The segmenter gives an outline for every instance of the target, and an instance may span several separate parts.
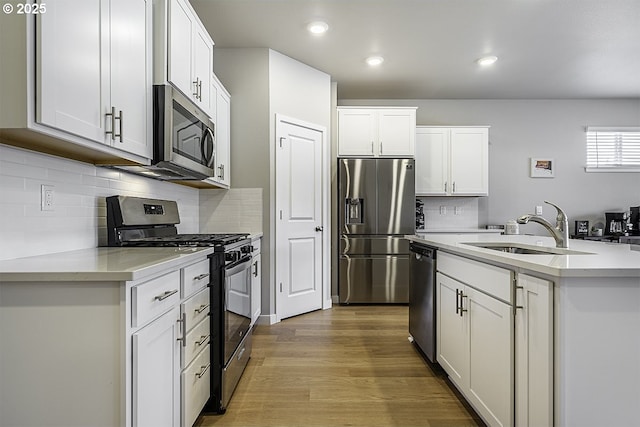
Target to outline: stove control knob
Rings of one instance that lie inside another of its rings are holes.
[[[242,253],[249,253],[253,252],[254,248],[252,247],[254,246],[248,245],[240,248]]]

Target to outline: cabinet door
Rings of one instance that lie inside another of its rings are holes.
[[[450,156],[451,195],[488,195],[488,128],[451,128]]]
[[[446,188],[448,170],[448,155],[449,129],[445,128],[430,128],[418,127],[416,131],[416,139],[415,148],[416,154],[415,159],[416,195],[447,195]]]
[[[180,340],[178,323],[180,310],[176,307],[137,332],[132,335],[133,345],[133,378],[132,382],[133,396],[133,426],[152,426],[156,427],[165,426],[171,427],[180,425]]]
[[[261,255],[262,254],[258,253],[253,256],[252,270],[251,285],[251,325],[255,324],[261,313]]]
[[[192,54],[193,50],[192,39],[193,24],[190,10],[183,0],[173,0],[169,2],[169,21],[168,25],[169,29],[168,54],[168,79],[171,82],[188,97],[192,99],[194,92],[194,85],[192,79]]]
[[[416,112],[412,109],[394,109],[384,110],[378,111],[378,150],[377,155],[381,156],[400,157],[414,157],[416,121]]]
[[[458,293],[466,288],[463,284],[440,273],[436,273],[437,315],[437,361],[445,370],[456,384],[463,389],[467,389],[469,360],[468,347],[468,326],[467,317],[461,312]]]
[[[122,110],[122,115],[115,125],[122,138],[115,138],[114,146],[129,152],[148,158],[152,158],[151,147],[151,96],[150,67],[151,63],[149,54],[151,46],[146,42],[150,40],[151,28],[151,0],[111,0],[111,53],[110,57],[111,73],[111,105],[116,109],[117,115]]]
[[[216,119],[217,161],[218,165],[216,169],[217,181],[224,186],[230,186],[230,107],[230,98],[222,88],[217,91],[216,104]]]
[[[553,312],[552,307],[553,283],[548,281],[519,273],[517,281],[516,304],[520,307],[516,313],[515,320],[516,331],[515,336],[516,362],[516,388],[515,395],[516,403],[515,412],[516,425],[524,427],[535,426],[553,426]]]
[[[37,92],[37,121],[42,124],[102,143],[106,140],[107,108],[109,104],[109,50],[108,23],[109,5],[107,1],[95,0],[84,1],[56,1],[47,4],[47,12],[38,16],[37,41],[38,51],[37,72],[38,77]]]
[[[513,356],[513,311],[511,306],[472,288],[466,286],[462,303],[467,311],[463,314],[468,317],[469,327],[469,373],[468,384],[469,390],[467,397],[472,404],[490,425],[501,426],[513,426],[514,379]]]
[[[193,45],[194,49],[193,54],[193,76],[192,76],[194,87],[194,99],[196,103],[207,115],[212,116],[214,110],[211,104],[217,100],[210,98],[211,75],[213,71],[213,44],[208,34],[205,29],[201,27],[199,23],[194,22]]]
[[[376,154],[377,128],[376,123],[377,111],[369,109],[338,109],[338,156],[357,156],[372,157]]]

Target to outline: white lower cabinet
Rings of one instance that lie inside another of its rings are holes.
[[[516,385],[515,394],[516,425],[520,427],[553,426],[553,365],[553,282],[524,274],[518,274],[516,291],[515,342]]]
[[[442,253],[438,257],[437,290],[437,361],[445,370],[467,400],[490,426],[511,426],[514,422],[514,361],[513,353],[514,343],[513,308],[510,302],[511,272],[448,254]],[[496,296],[486,291],[497,288]],[[506,286],[506,293],[500,290]],[[465,282],[456,280],[461,277]],[[506,294],[506,300],[500,299]]]
[[[133,427],[140,427],[149,426],[160,427],[165,426],[170,427],[180,425],[180,407],[178,398],[180,387],[180,345],[179,310],[177,306],[169,311],[132,335],[133,349],[132,384],[133,406]]]
[[[261,266],[261,238],[252,241],[252,259],[251,282],[251,325],[254,325],[261,314]]]

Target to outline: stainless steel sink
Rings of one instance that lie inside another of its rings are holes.
[[[462,244],[514,254],[539,255],[574,255],[591,254],[587,252],[576,251],[563,248],[559,248],[543,247],[523,244],[503,242],[468,242]]]

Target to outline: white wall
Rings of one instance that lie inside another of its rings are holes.
[[[584,172],[585,152],[585,126],[640,126],[640,99],[604,100],[338,100],[339,105],[404,105],[417,106],[417,124],[422,125],[490,125],[490,192],[489,197],[480,199],[480,224],[504,224],[507,220],[532,211],[536,205],[542,205],[544,200],[555,202],[565,209],[570,218],[570,230],[574,220],[583,219],[604,222],[604,212],[628,210],[629,206],[640,206],[640,173],[588,173]],[[550,157],[555,160],[556,170],[554,179],[529,178],[529,157]],[[544,230],[535,223],[520,227],[522,232],[544,234]],[[555,210],[546,204],[542,215],[553,221]]]
[[[113,195],[126,195],[177,200],[182,223],[178,227],[181,233],[198,233],[199,198],[197,189],[154,180],[88,164],[12,147],[0,144],[0,260],[94,247],[106,244],[106,216],[105,197]],[[40,211],[41,184],[54,185],[54,211]]]
[[[330,76],[270,49],[254,48],[248,49],[216,48],[214,54],[214,71],[231,95],[231,149],[232,167],[231,184],[233,189],[244,188],[262,188],[262,230],[263,234],[262,257],[263,296],[262,301],[263,315],[275,314],[275,282],[273,229],[274,225],[272,216],[274,200],[273,186],[274,182],[274,163],[275,115],[280,114],[330,128],[331,100]],[[203,225],[211,221],[209,217],[215,216],[209,194],[203,193],[202,203],[211,207],[201,211]]]

